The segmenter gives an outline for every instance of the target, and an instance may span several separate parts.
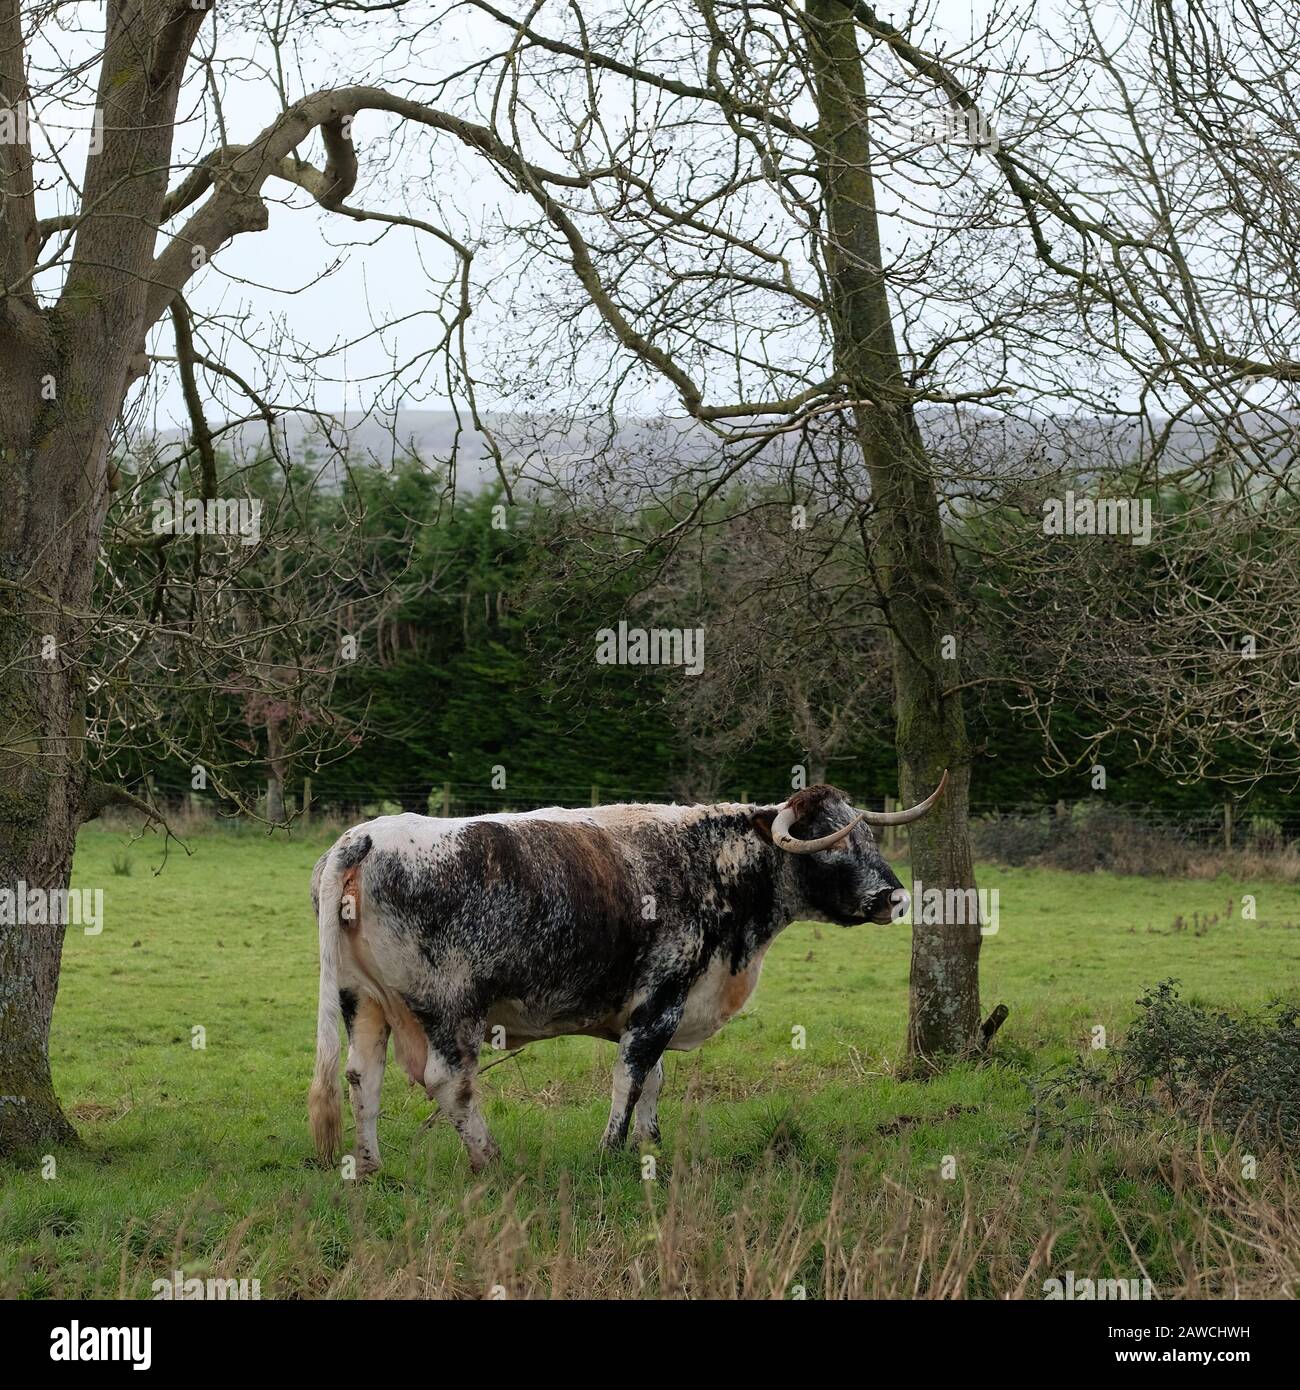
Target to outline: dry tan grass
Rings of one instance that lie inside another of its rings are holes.
[[[1044,1280],[1064,1265],[1053,1257],[1065,1236],[1071,1237],[1068,1267],[1095,1277],[1145,1277],[1136,1228],[1157,1221],[1172,1243],[1179,1278],[1154,1280],[1157,1298],[1288,1298],[1300,1295],[1300,1197],[1294,1173],[1274,1166],[1247,1183],[1229,1161],[1212,1161],[1203,1153],[1194,1159],[1169,1159],[1162,1168],[1173,1198],[1169,1211],[1130,1216],[1120,1224],[1129,1257],[1117,1265],[1114,1235],[1092,1214],[1064,1208],[1058,1193],[1031,1196],[1018,1181],[1004,1185],[997,1200],[982,1206],[970,1190],[921,1192],[890,1181],[864,1188],[848,1158],[840,1166],[830,1207],[822,1217],[811,1220],[802,1201],[773,1200],[769,1174],[757,1173],[738,1209],[722,1212],[712,1199],[708,1165],[677,1168],[662,1192],[647,1191],[647,1233],[633,1244],[616,1223],[583,1214],[588,1239],[575,1243],[576,1214],[563,1181],[558,1195],[559,1237],[553,1250],[538,1252],[512,1194],[499,1206],[484,1206],[482,1192],[466,1198],[459,1230],[417,1241],[410,1231],[392,1245],[361,1239],[352,1258],[318,1292],[328,1297],[438,1298],[442,1297],[743,1299],[1042,1298]]]
[[[1292,842],[1279,849],[1267,852],[1249,847],[1230,851],[1204,851],[1188,858],[1184,872],[1188,878],[1211,879],[1224,875],[1239,880],[1267,879],[1291,883],[1300,882],[1300,843]]]
[[[1158,1299],[1300,1297],[1300,1186],[1295,1169],[1277,1158],[1261,1159],[1254,1179],[1243,1178],[1241,1156],[1200,1144],[1195,1152],[1157,1152],[1152,1140],[1117,1138],[1108,1158],[1122,1170],[1158,1172],[1169,1197],[1160,1210],[1116,1210],[1102,1180],[1091,1204],[1067,1204],[1061,1186],[1045,1193],[1027,1180],[1028,1164],[990,1192],[936,1180],[930,1188],[864,1178],[853,1154],[841,1159],[829,1204],[814,1218],[813,1184],[775,1170],[785,1161],[770,1153],[730,1210],[717,1201],[716,1165],[705,1161],[675,1162],[666,1180],[645,1184],[645,1216],[639,1227],[590,1207],[579,1211],[566,1173],[560,1173],[552,1203],[528,1211],[520,1176],[503,1192],[484,1182],[450,1205],[414,1200],[402,1229],[385,1239],[366,1229],[362,1193],[346,1197],[350,1247],[331,1267],[322,1257],[323,1231],[304,1208],[272,1252],[259,1242],[254,1218],[236,1225],[197,1270],[187,1259],[187,1222],[170,1235],[125,1241],[115,1294],[147,1298],[165,1244],[171,1266],[217,1278],[247,1278],[250,1270],[262,1270],[263,1297],[362,1299],[879,1299],[1042,1298],[1044,1280],[1072,1268],[1080,1277],[1152,1278]],[[1159,1234],[1164,1275],[1147,1269],[1154,1232]]]

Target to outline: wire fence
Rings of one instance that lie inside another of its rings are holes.
[[[319,795],[308,777],[284,788],[286,817],[299,824],[319,819],[356,820],[400,810],[455,817],[530,811],[551,806],[573,808],[628,802],[659,804],[692,803],[702,800],[748,804],[775,804],[790,794],[790,789],[736,786],[706,797],[692,797],[666,789],[602,783],[565,784],[559,783],[496,787],[478,782],[424,783],[348,789],[345,794]],[[1256,811],[1246,805],[1224,802],[1177,808],[1095,797],[1082,803],[1053,800],[1007,802],[976,800],[970,805],[973,819],[1069,816],[1103,809],[1151,831],[1186,840],[1232,846],[1262,837],[1283,841],[1300,840],[1300,812]],[[194,792],[187,784],[150,781],[148,791],[153,802],[174,811],[238,819],[239,807],[208,792]],[[854,793],[852,786],[843,788],[854,805],[874,812],[898,809],[893,797]],[[266,794],[257,799],[259,811],[265,815]]]

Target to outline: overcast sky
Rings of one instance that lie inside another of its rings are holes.
[[[426,235],[400,228],[385,234],[318,210],[305,193],[276,180],[267,185],[271,227],[236,239],[192,282],[187,294],[195,309],[246,324],[248,337],[260,343],[282,322],[305,351],[324,355],[291,374],[310,385],[310,404],[331,412],[368,406],[374,398],[373,379],[420,357],[439,327],[428,315],[436,303],[427,270],[445,270],[451,258]],[[366,114],[353,128],[362,156],[362,179],[350,200],[360,205],[441,220],[435,209],[452,210],[472,234],[511,214],[511,195],[480,159],[462,152],[456,141],[422,132],[406,137],[399,155],[392,157],[383,140],[387,118]],[[425,83],[463,66],[471,57],[502,45],[503,29],[477,12],[462,12],[462,18],[439,29],[436,48],[404,52],[390,43],[403,21],[394,19],[350,27],[300,30],[279,56],[290,97],[348,81]],[[218,5],[215,44],[218,53],[243,59],[224,68],[224,116],[231,141],[245,142],[275,116],[279,102],[269,77],[275,55],[266,39],[228,28]],[[959,47],[980,29],[987,7],[964,0],[935,0],[933,37]],[[184,157],[194,157],[216,144],[215,130],[196,89],[183,102],[179,145]],[[229,363],[261,386],[269,378],[265,354],[235,341],[224,349]],[[158,428],[169,427],[184,418],[178,388],[157,381],[150,409]],[[489,345],[512,332],[512,315],[485,304],[476,315],[474,331]],[[47,60],[86,51],[89,38],[52,25],[46,29]],[[430,370],[424,388],[401,393],[408,408],[444,408],[447,403],[435,370]],[[160,354],[172,351],[166,324],[152,345]],[[389,322],[396,326],[376,337],[371,325]],[[492,270],[490,256],[475,263],[479,274]],[[79,7],[91,20],[102,13],[95,5]],[[58,195],[49,195],[42,212],[58,207]],[[211,20],[204,33],[209,49],[214,43]],[[418,372],[411,366],[405,377],[413,388]],[[372,167],[377,152],[383,156],[382,168]]]

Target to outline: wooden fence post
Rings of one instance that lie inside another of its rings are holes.
[[[594,807],[600,805],[600,787],[596,784],[592,784],[591,789],[591,806]]]
[[[1230,852],[1232,848],[1233,834],[1233,806],[1231,801],[1224,801],[1223,806],[1223,830],[1225,850]]]
[[[304,827],[310,826],[312,795],[312,781],[310,777],[304,777],[302,795],[302,822]]]
[[[451,798],[451,786],[450,782],[444,782],[442,790],[442,800],[441,813],[444,818],[450,818]]]

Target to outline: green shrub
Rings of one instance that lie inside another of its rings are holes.
[[[1033,1088],[1033,1124],[1047,1138],[1083,1140],[1106,1128],[1148,1134],[1176,1127],[1180,1116],[1264,1146],[1300,1140],[1300,1004],[1275,1002],[1264,1012],[1232,1014],[1182,1000],[1176,980],[1166,980],[1147,990],[1136,1002],[1142,1012],[1121,1045],[1103,1062],[1096,1053],[1047,1071]]]
[[[1300,1140],[1300,1006],[1276,1002],[1262,1015],[1235,1015],[1187,1002],[1180,997],[1176,981],[1165,980],[1136,1001],[1143,1012],[1121,1050],[1121,1069],[1130,1081],[1159,1083],[1174,1105],[1212,1114],[1220,1128],[1237,1129],[1265,1138]]]

